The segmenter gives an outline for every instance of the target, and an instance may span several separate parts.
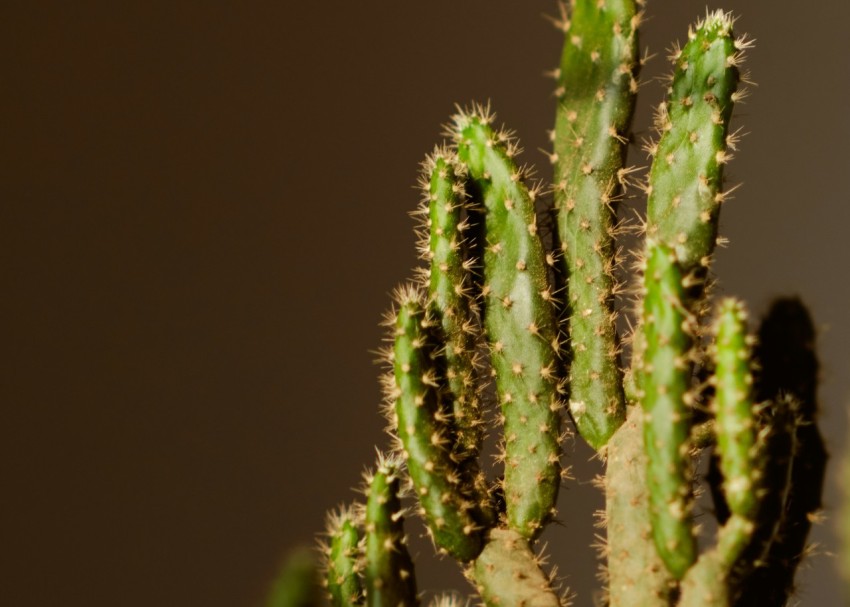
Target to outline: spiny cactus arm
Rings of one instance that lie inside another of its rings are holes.
[[[675,582],[651,541],[652,529],[649,512],[649,492],[646,481],[647,465],[643,434],[643,413],[640,407],[630,407],[626,421],[614,434],[608,444],[607,471],[605,480],[606,500],[608,603],[609,607],[631,607],[635,605],[655,605],[661,607],[670,605]]]
[[[691,486],[689,448],[690,420],[690,383],[692,366],[689,362],[692,340],[689,327],[693,322],[685,308],[682,272],[673,251],[664,245],[648,242],[644,282],[644,301],[641,325],[643,351],[640,355],[639,382],[644,418],[644,438],[647,457],[647,482],[650,494],[650,512],[654,542],[659,554],[673,576],[680,580],[696,558],[696,544],[691,521]]]
[[[419,248],[422,256],[428,261],[427,284],[432,313],[439,318],[445,342],[446,376],[453,403],[453,422],[457,437],[459,455],[470,460],[477,457],[482,438],[479,393],[481,389],[475,361],[475,355],[479,330],[472,295],[471,261],[468,255],[465,233],[469,231],[470,224],[464,213],[469,204],[454,152],[444,148],[439,148],[423,163],[423,175],[420,183],[424,197],[418,213],[422,219]]]
[[[741,94],[736,92],[739,79],[738,66],[742,60],[742,52],[750,43],[743,39],[734,40],[732,30],[733,20],[729,14],[718,11],[710,14],[689,31],[689,41],[672,58],[676,66],[667,99],[657,110],[656,126],[661,134],[660,140],[649,148],[654,158],[649,176],[648,197],[648,237],[653,238],[675,249],[678,260],[686,273],[707,266],[716,243],[719,209],[724,196],[721,191],[723,166],[730,158],[729,122],[734,102]]]
[[[424,307],[422,294],[416,288],[404,288],[397,292],[397,310],[394,317],[393,375],[386,380],[387,400],[392,406],[402,453],[429,531],[437,545],[461,561],[468,561],[477,556],[482,547],[483,516],[481,502],[484,496],[476,496],[473,480],[453,459],[452,450],[454,437],[444,403],[445,391],[443,362],[432,334],[436,321]]]
[[[404,517],[399,497],[400,487],[401,462],[380,455],[375,473],[367,475],[368,495],[365,514],[365,560],[364,571],[367,606],[372,607],[414,607],[419,605],[412,560],[407,549],[403,525]]]
[[[529,546],[527,539],[515,531],[508,529],[492,529],[489,541],[469,573],[487,607],[504,607],[508,606],[561,607],[562,603],[552,587],[548,578],[540,568],[537,559]]]
[[[361,561],[360,532],[353,508],[341,508],[337,511],[329,514],[326,525],[327,544],[326,542],[325,565],[326,572],[325,579],[327,588],[333,607],[347,607],[363,604],[363,590],[360,577]]]
[[[523,185],[522,174],[511,159],[516,147],[506,134],[496,134],[488,124],[493,119],[482,110],[456,115],[453,130],[459,157],[480,189],[486,211],[485,221],[487,244],[484,260],[485,325],[504,423],[505,495],[508,525],[527,538],[536,536],[553,513],[560,483],[560,402],[557,374],[557,328],[551,301],[552,289],[549,283],[546,256],[538,234],[532,193]]]
[[[715,387],[713,406],[717,447],[720,457],[720,469],[724,477],[723,488],[725,500],[732,514],[751,520],[755,517],[758,504],[756,488],[761,471],[758,459],[756,424],[752,394],[753,378],[750,369],[751,355],[746,328],[746,311],[741,303],[733,299],[725,299],[720,304],[716,327],[716,341],[712,348],[715,370],[712,382]]]
[[[290,553],[277,577],[274,581],[264,604],[264,607],[317,607],[321,605],[320,596],[319,572],[314,552],[308,548],[299,548]]]
[[[566,34],[558,77],[558,104],[554,137],[555,203],[558,213],[558,229],[568,283],[568,302],[570,346],[570,409],[578,431],[596,450],[602,448],[626,417],[615,320],[614,301],[616,253],[613,237],[616,219],[614,205],[621,195],[625,172],[623,166],[637,87],[635,77],[638,65],[637,25],[638,16],[634,0],[577,0],[572,3],[571,19],[562,23]]]
[[[747,519],[729,510],[724,497],[723,506],[727,510],[716,548],[702,555],[695,566],[691,568],[682,584],[682,607],[738,605],[751,605],[783,607],[793,591],[793,574],[795,567],[776,557],[775,549],[783,545],[783,533],[794,476],[794,453],[798,446],[796,440],[797,420],[794,411],[797,406],[792,400],[783,399],[776,403],[770,403],[762,413],[757,442],[759,457],[758,485],[755,489],[758,499],[755,517]],[[722,582],[725,593],[718,593],[718,581]]]
[[[724,503],[728,509],[729,517],[720,529],[716,546],[702,555],[686,575],[682,583],[682,607],[720,607],[734,604],[740,588],[754,564],[741,556],[754,539],[759,511],[759,496],[764,494],[763,484],[765,444],[759,442],[752,393],[751,355],[746,326],[746,311],[741,303],[733,299],[724,299],[720,304],[715,330],[716,339],[711,349],[715,371],[712,379],[715,389],[712,407],[715,418],[715,428]]]

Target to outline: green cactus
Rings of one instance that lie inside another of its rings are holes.
[[[264,604],[265,607],[313,607],[319,604],[320,596],[319,573],[315,556],[309,548],[302,547],[294,550],[289,554],[271,588]]]
[[[482,547],[483,497],[476,494],[474,483],[454,459],[451,447],[456,439],[444,402],[447,382],[439,352],[440,344],[430,335],[438,321],[428,314],[421,294],[413,288],[398,292],[398,307],[394,321],[393,376],[388,381],[388,401],[394,405],[393,416],[395,429],[400,441],[400,450],[406,460],[408,472],[435,544],[463,562],[476,557]]]
[[[647,478],[651,524],[657,551],[674,577],[680,580],[696,559],[696,543],[691,520],[691,486],[689,437],[691,424],[690,392],[693,321],[689,316],[685,303],[682,270],[673,250],[661,244],[649,243],[644,284],[644,300],[639,374],[638,382],[642,407],[644,411],[644,446],[647,457]]]
[[[558,77],[558,103],[553,154],[555,204],[558,211],[558,231],[568,284],[568,303],[571,369],[570,376],[570,410],[579,433],[597,450],[603,447],[625,418],[625,404],[614,309],[615,278],[613,274],[616,263],[614,236],[616,219],[614,205],[621,197],[627,171],[623,165],[637,86],[635,78],[638,64],[637,24],[639,20],[635,0],[611,1],[603,5],[593,0],[581,0],[574,3],[571,18],[562,22],[567,31]]]
[[[512,142],[506,134],[494,132],[489,126],[490,116],[480,109],[455,115],[453,133],[458,149],[458,156],[481,191],[486,215],[487,246],[484,256],[484,285],[482,289],[487,340],[491,351],[491,362],[504,423],[504,492],[509,526],[527,538],[535,537],[554,512],[560,481],[560,407],[557,370],[558,334],[551,295],[545,249],[539,237],[533,201],[537,194],[523,185],[522,174],[512,160]]]
[[[413,607],[419,605],[412,560],[406,546],[406,538],[403,525],[404,518],[400,498],[402,471],[401,462],[380,456],[375,473],[367,475],[367,498],[364,521],[365,532],[364,565],[366,604],[370,607]]]
[[[713,409],[716,421],[717,446],[720,456],[720,467],[724,480],[724,496],[731,513],[752,520],[757,508],[756,487],[759,481],[757,458],[758,454],[756,418],[753,406],[752,389],[751,356],[746,327],[747,315],[742,303],[727,298],[720,304],[716,330],[716,341],[713,348],[715,369],[714,376],[715,392]]]
[[[753,566],[742,559],[746,549],[754,541],[760,500],[758,495],[769,488],[764,486],[764,458],[767,454],[765,437],[759,440],[757,414],[753,404],[752,385],[752,359],[747,332],[746,311],[741,303],[732,299],[720,302],[715,332],[716,339],[712,349],[713,353],[715,394],[712,407],[716,421],[715,428],[724,503],[728,506],[730,515],[719,531],[716,546],[702,555],[683,580],[681,604],[689,607],[719,605],[734,605],[740,592],[739,581],[752,571]]]
[[[464,176],[457,173],[461,169],[452,150],[442,147],[426,160],[421,185],[425,196],[419,212],[425,219],[421,232],[420,245],[422,256],[429,264],[424,276],[428,290],[432,314],[438,317],[443,331],[445,346],[447,386],[452,396],[454,425],[460,447],[467,460],[474,461],[481,446],[482,436],[480,402],[481,387],[476,352],[479,334],[476,302],[471,296],[473,287],[468,248],[465,233],[469,232],[470,223],[464,214],[470,204],[464,186]]]
[[[382,381],[394,455],[382,456],[369,480],[366,505],[343,508],[330,516],[324,543],[327,592],[333,606],[421,604],[402,523],[408,510],[418,512],[438,552],[459,560],[477,598],[490,607],[569,605],[536,542],[553,517],[562,476],[563,413],[607,465],[601,485],[606,496],[603,592],[610,607],[782,605],[790,598],[811,523],[819,508],[826,454],[815,423],[817,366],[810,320],[798,301],[780,301],[763,322],[756,343],[748,335],[744,304],[730,298],[719,302],[713,327],[707,322],[711,261],[718,236],[719,208],[725,197],[722,171],[737,143],[729,127],[734,104],[742,95],[740,66],[748,40],[733,37],[733,19],[724,12],[709,13],[690,30],[687,43],[673,54],[674,70],[666,99],[656,113],[660,139],[648,146],[653,159],[643,188],[647,196],[645,238],[633,282],[635,331],[630,336],[619,333],[615,311],[625,304],[615,270],[620,265],[616,203],[637,192],[625,163],[637,87],[638,30],[644,4],[637,0],[574,0],[556,21],[565,38],[558,79],[551,198],[526,180],[530,172],[515,163],[520,146],[509,132],[494,128],[490,109],[477,105],[455,114],[446,130],[450,143],[440,146],[423,162],[423,201],[417,212],[420,256],[428,263],[397,293],[383,357],[389,368]],[[701,543],[693,512],[696,492],[705,485],[711,489],[718,526],[717,536]],[[501,434],[497,467],[484,465],[484,428],[494,421]],[[712,452],[712,471],[705,480],[694,473],[699,457]],[[454,607],[465,602],[456,593],[435,597],[433,605]]]
[[[327,546],[325,553],[326,587],[334,604],[349,606],[363,604],[363,590],[359,575],[360,563],[360,534],[356,515],[351,508],[342,508],[337,512],[330,513],[326,524]]]
[[[716,242],[719,208],[724,196],[721,192],[723,167],[730,159],[728,136],[730,119],[735,100],[740,97],[737,87],[740,78],[738,68],[743,59],[742,52],[748,45],[744,39],[736,40],[732,33],[732,18],[720,12],[709,15],[689,32],[687,44],[672,56],[675,68],[667,99],[656,111],[656,128],[662,134],[658,143],[649,146],[653,161],[647,188],[647,235],[675,249],[678,261],[685,272],[708,267]]]

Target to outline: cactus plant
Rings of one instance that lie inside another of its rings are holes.
[[[554,181],[546,193],[516,161],[520,146],[511,132],[496,128],[490,107],[475,105],[458,111],[445,128],[448,140],[423,162],[423,202],[417,211],[420,254],[427,264],[396,292],[394,307],[387,315],[386,373],[382,380],[393,455],[380,455],[366,491],[366,503],[345,506],[331,515],[324,540],[326,586],[332,605],[418,605],[414,568],[403,537],[406,513],[418,512],[437,550],[456,559],[485,605],[565,606],[570,601],[540,556],[538,535],[556,517],[555,504],[564,475],[561,461],[563,438],[573,430],[605,461],[605,600],[608,605],[684,606],[783,605],[790,596],[812,517],[818,508],[826,453],[814,422],[816,362],[804,307],[792,300],[778,303],[762,324],[758,339],[749,335],[745,304],[730,297],[713,303],[711,267],[724,191],[722,171],[737,143],[730,125],[734,105],[742,98],[740,65],[750,41],[733,33],[734,18],[721,11],[709,13],[690,29],[687,42],[672,54],[673,70],[666,99],[656,110],[658,139],[646,145],[653,162],[640,189],[625,163],[640,66],[637,43],[643,5],[635,0],[573,0],[555,21],[566,39],[559,69],[553,151]],[[647,214],[639,230],[645,235],[628,288],[620,283],[617,202],[641,189],[647,194]],[[715,540],[700,550],[692,505],[699,485],[710,487],[718,520]],[[500,437],[495,471],[485,475],[483,433],[494,417]],[[619,332],[616,311],[626,289],[634,295],[634,332]],[[699,458],[711,453],[711,473],[703,480],[694,472]],[[445,595],[433,604],[461,604],[457,595]],[[780,322],[783,314],[794,316],[796,324]]]

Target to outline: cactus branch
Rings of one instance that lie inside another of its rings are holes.
[[[403,455],[430,532],[437,545],[463,562],[476,557],[482,547],[482,526],[481,497],[476,497],[473,482],[455,461],[452,452],[455,437],[444,401],[446,391],[443,360],[432,332],[437,322],[426,311],[421,293],[412,287],[398,291],[398,308],[393,326],[394,336],[393,376],[387,383],[389,387],[387,398],[392,403]]]
[[[638,19],[634,0],[613,0],[603,3],[592,0],[577,0],[573,5],[569,29],[566,33],[558,78],[558,101],[553,158],[555,166],[554,186],[555,202],[558,212],[558,229],[568,283],[568,299],[570,346],[570,410],[579,433],[596,449],[602,448],[626,416],[614,313],[615,219],[614,203],[622,196],[623,166],[637,87],[635,79],[638,64],[636,27]]]
[[[444,336],[447,367],[447,384],[452,397],[454,426],[460,451],[465,459],[472,460],[477,456],[482,440],[479,394],[482,388],[476,366],[475,358],[479,328],[472,292],[471,261],[468,254],[466,236],[471,224],[463,214],[469,205],[464,187],[464,176],[459,174],[455,156],[449,149],[438,149],[424,162],[421,186],[425,197],[419,213],[426,218],[419,247],[429,264],[427,285],[431,313],[438,318]]]
[[[403,523],[404,518],[399,495],[401,483],[401,462],[394,459],[379,456],[377,468],[373,474],[367,476],[367,486],[368,496],[365,515],[365,564],[364,568],[367,606],[372,607],[415,607],[419,605],[412,561],[407,549]]]
[[[299,548],[290,553],[273,583],[265,600],[264,607],[320,607],[320,589],[317,565],[314,552],[308,548]]]
[[[325,559],[326,585],[333,607],[347,607],[363,604],[363,591],[360,576],[361,561],[360,546],[360,534],[354,510],[350,508],[342,508],[338,511],[329,514],[326,526],[327,544]]]
[[[742,59],[742,52],[732,33],[733,20],[729,14],[718,11],[710,14],[689,32],[689,41],[672,58],[675,68],[667,99],[656,111],[656,127],[661,134],[660,141],[650,148],[654,158],[650,172],[648,191],[648,236],[674,249],[685,273],[706,267],[715,247],[719,210],[723,195],[721,191],[723,166],[731,158],[727,149],[727,136],[739,78],[738,66]]]
[[[504,418],[505,495],[509,526],[529,539],[536,536],[553,513],[560,482],[560,397],[557,374],[557,332],[545,253],[537,232],[537,222],[533,203],[534,191],[529,191],[523,183],[522,174],[511,159],[514,145],[507,135],[495,133],[488,124],[492,118],[482,111],[458,114],[454,120],[454,131],[459,157],[482,192],[486,215],[487,247],[484,260],[485,274],[484,294],[486,331],[491,353],[497,391]]]
[[[757,510],[755,486],[759,479],[758,452],[756,444],[756,423],[753,400],[751,395],[753,378],[750,369],[751,354],[746,331],[746,313],[741,303],[730,299],[721,301],[716,330],[716,341],[713,347],[715,370],[713,381],[715,388],[713,406],[716,422],[717,445],[720,456],[720,467],[724,480],[724,496],[731,513],[752,520]]]
[[[644,435],[653,537],[659,554],[674,577],[680,580],[696,558],[696,543],[692,528],[690,506],[692,500],[689,453],[690,417],[690,382],[692,367],[689,361],[692,345],[693,319],[689,317],[684,301],[685,295],[680,267],[672,249],[660,244],[649,243],[644,283],[645,292],[642,322],[642,345],[645,349],[640,353],[639,384],[644,415]]]
[[[682,607],[721,607],[734,604],[742,583],[752,569],[752,563],[741,562],[746,549],[753,542],[758,524],[759,498],[763,493],[765,444],[758,444],[755,412],[752,399],[751,353],[746,328],[746,311],[741,303],[732,299],[726,299],[721,302],[715,329],[716,337],[712,350],[715,370],[713,380],[715,391],[713,406],[716,422],[715,427],[724,501],[730,514],[720,530],[716,546],[702,555],[694,566],[689,570],[682,583]]]

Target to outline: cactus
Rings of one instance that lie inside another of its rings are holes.
[[[344,506],[330,515],[323,544],[327,594],[332,605],[420,605],[412,559],[406,547],[405,516],[417,511],[438,552],[456,558],[484,605],[557,606],[571,603],[539,551],[538,537],[555,515],[556,499],[565,474],[561,466],[562,444],[572,428],[607,464],[599,484],[606,493],[603,589],[609,606],[684,606],[783,605],[789,599],[812,519],[818,510],[826,455],[816,426],[815,361],[810,320],[797,300],[780,301],[763,322],[757,339],[749,335],[744,303],[727,297],[714,306],[709,288],[721,203],[726,199],[722,171],[737,143],[729,124],[745,78],[739,70],[749,40],[733,35],[733,18],[721,11],[709,13],[688,32],[688,41],[671,56],[674,66],[666,99],[655,112],[658,140],[647,145],[652,161],[642,188],[648,197],[644,236],[631,283],[636,329],[628,336],[618,331],[616,310],[622,307],[617,202],[639,191],[625,162],[637,89],[638,31],[644,3],[634,0],[574,0],[555,22],[566,38],[559,69],[551,196],[516,161],[520,147],[511,132],[496,128],[490,107],[476,105],[458,111],[446,128],[447,140],[422,163],[422,203],[417,211],[420,255],[427,264],[396,292],[382,357],[388,368],[382,380],[393,455],[380,455],[367,485],[365,505]],[[713,541],[700,542],[693,507],[700,485],[711,489],[719,529]],[[498,466],[486,475],[484,428],[500,431]],[[704,480],[695,473],[699,459],[711,453],[711,472]],[[457,592],[435,598],[434,605],[463,605]]]
[[[671,57],[676,67],[667,98],[656,110],[656,127],[662,135],[657,143],[649,146],[654,159],[649,176],[647,210],[647,235],[675,249],[679,263],[686,272],[708,267],[716,241],[718,212],[724,196],[721,192],[722,168],[730,158],[728,136],[730,118],[734,103],[743,94],[736,90],[740,76],[737,67],[743,60],[743,52],[748,45],[746,39],[735,40],[732,34],[732,20],[725,15],[711,14],[695,28],[690,30],[688,43]]]
[[[365,534],[363,551],[366,604],[370,607],[389,605],[397,607],[412,607],[418,603],[412,560],[406,546],[406,537],[404,531],[404,512],[401,505],[401,483],[402,467],[401,462],[379,455],[375,472],[366,475],[366,486],[367,502],[365,506],[364,523]]]
[[[539,237],[533,202],[536,194],[524,186],[521,172],[511,160],[512,142],[505,133],[494,133],[488,124],[492,119],[485,110],[459,113],[455,118],[452,134],[457,143],[459,159],[469,168],[470,177],[480,189],[486,213],[485,227],[487,244],[484,260],[484,284],[482,290],[487,338],[504,427],[504,491],[509,527],[528,538],[536,536],[554,511],[560,481],[559,448],[560,429],[558,377],[556,372],[559,344],[544,246]]]
[[[326,524],[327,532],[327,547],[325,551],[326,567],[326,579],[325,584],[334,604],[347,606],[362,604],[362,585],[359,575],[360,570],[359,555],[360,534],[358,530],[358,521],[354,512],[349,508],[341,508],[339,512],[330,513]]]
[[[317,560],[314,553],[307,547],[298,547],[289,554],[271,587],[264,603],[265,607],[311,607],[317,603],[321,594],[317,564]]]
[[[451,417],[445,409],[441,389],[448,381],[440,363],[439,344],[428,334],[438,322],[428,315],[419,293],[414,288],[398,292],[398,307],[394,323],[393,376],[388,382],[388,400],[396,405],[393,412],[394,429],[400,441],[399,449],[406,461],[410,479],[436,544],[461,561],[468,561],[479,553],[482,547],[482,496],[476,496],[475,484],[453,458],[451,446],[457,438],[452,432]]]
[[[641,405],[644,412],[644,447],[647,458],[647,480],[652,533],[658,553],[673,576],[679,580],[695,561],[696,539],[693,533],[690,509],[691,492],[689,436],[691,423],[690,402],[690,382],[692,374],[690,358],[694,322],[690,318],[684,299],[682,269],[673,250],[663,245],[649,242],[644,285],[644,298],[639,375]]]
[[[601,448],[624,420],[625,404],[615,322],[614,303],[616,256],[614,250],[615,214],[614,205],[621,197],[627,171],[624,167],[628,131],[637,90],[636,75],[638,64],[637,28],[639,17],[634,0],[608,2],[604,5],[588,0],[574,2],[571,18],[560,21],[565,32],[565,43],[558,75],[558,100],[553,157],[555,168],[554,183],[555,205],[558,210],[558,231],[568,284],[568,306],[571,368],[570,379],[570,410],[578,430],[593,447]]]

